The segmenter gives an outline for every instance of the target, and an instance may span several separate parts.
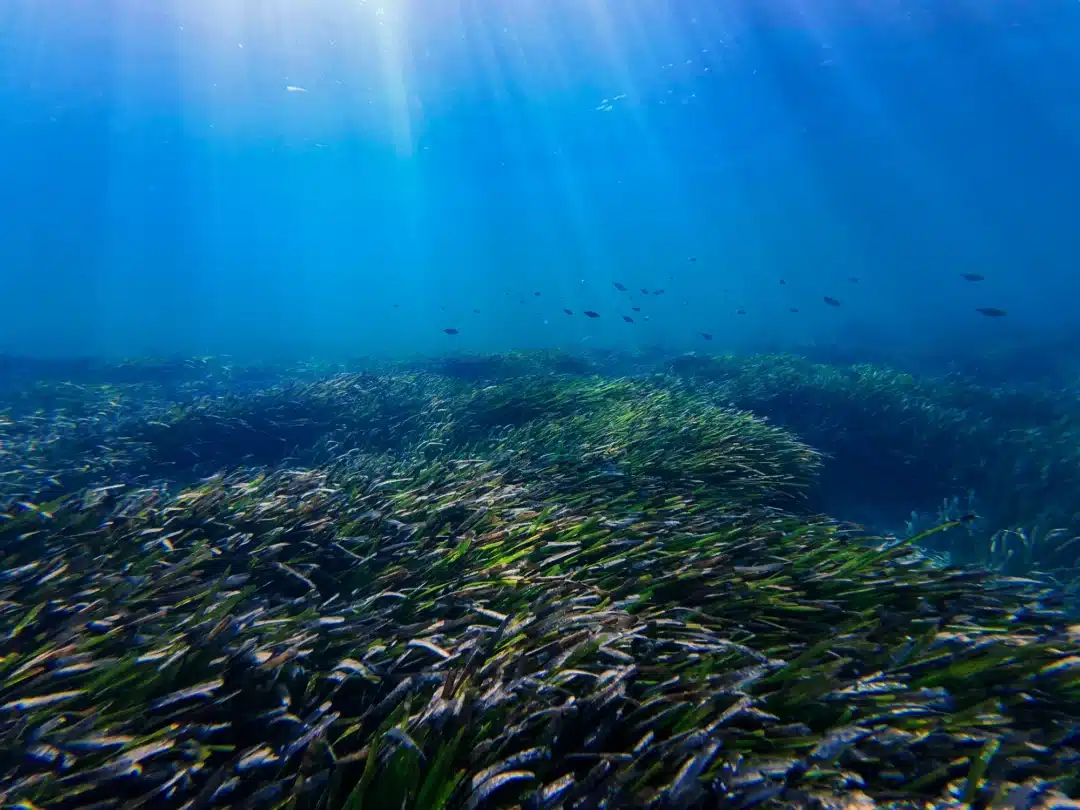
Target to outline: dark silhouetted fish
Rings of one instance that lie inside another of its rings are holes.
[[[692,256],[688,258],[688,261],[693,263],[697,261],[697,258],[693,256]]]
[[[613,282],[613,286],[618,290],[621,291],[627,291],[627,287],[622,284],[623,283],[617,282]]]
[[[563,309],[563,310],[565,314],[573,316],[573,312],[570,309],[566,308]]]
[[[538,297],[542,294],[538,291],[536,291],[535,293],[534,291],[534,296]]]
[[[741,308],[736,310],[736,314],[739,315],[746,315],[746,311]]]
[[[848,277],[849,282],[854,283],[859,283],[860,281],[859,277]]]
[[[653,295],[663,295],[666,291],[662,288],[653,291]]]
[[[641,288],[640,291],[642,294],[647,295],[649,294],[648,290],[644,288]]]
[[[446,328],[441,331],[449,335],[455,335],[459,334],[459,330],[455,328]]]
[[[982,281],[986,278],[983,275],[975,273],[961,273],[961,278],[970,282],[977,282]]]
[[[706,333],[702,332],[704,333],[700,333],[703,338],[708,341],[710,341],[713,339],[713,335],[710,333]]]
[[[628,323],[632,323],[634,322],[632,317],[624,315],[621,316],[624,321]]]
[[[800,309],[796,308],[789,308],[789,311],[793,313],[798,313]]]
[[[786,285],[786,281],[784,279],[780,279],[779,282],[779,284],[784,285]]]
[[[840,301],[834,298],[827,296],[826,295],[823,299],[825,303],[829,305],[829,306],[838,307],[842,304]]]
[[[976,311],[988,317],[1004,317],[1007,313],[1005,310],[994,307],[981,307],[976,309]]]
[[[640,307],[632,307],[632,311],[638,312],[642,311]]]
[[[592,318],[596,318],[600,317],[598,312],[587,310],[583,312],[587,317]]]

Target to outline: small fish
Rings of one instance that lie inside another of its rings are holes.
[[[823,297],[823,299],[826,304],[830,306],[837,307],[841,306],[841,302],[838,300],[828,296]]]
[[[632,311],[636,312],[640,312],[642,308],[638,307],[631,307]]]
[[[541,296],[541,292],[537,291],[533,293],[535,297],[539,297]]]
[[[747,314],[745,310],[741,308],[740,308],[736,310],[736,314],[739,315],[745,315]]]
[[[971,282],[977,282],[985,280],[985,276],[975,273],[963,273],[959,275],[965,280]]]
[[[710,341],[713,339],[713,335],[710,333],[706,333],[702,332],[701,335],[705,340]]]
[[[621,316],[624,321],[628,323],[632,323],[634,322],[632,317],[625,315]]]
[[[442,330],[445,334],[450,335],[455,335],[459,334],[459,330],[455,328],[446,328]]]
[[[307,93],[308,91],[306,88],[298,86],[288,85],[285,88],[287,92],[294,93]]]
[[[587,317],[592,318],[596,318],[600,317],[598,312],[587,310],[583,312]]]
[[[640,288],[640,292],[644,295],[648,295],[649,293],[647,289],[645,288]]]
[[[569,308],[564,308],[563,310],[566,315],[572,316],[573,314],[572,310],[568,309]]]
[[[856,284],[860,282],[860,278],[858,277],[848,277],[848,281],[852,283],[856,283]]]
[[[478,309],[473,309],[473,313],[476,314],[480,314],[480,310]]]
[[[651,293],[655,296],[663,295],[666,291],[662,288],[655,290]]]
[[[798,313],[800,309],[796,308],[789,308],[789,311],[793,313]]]
[[[1007,314],[1005,310],[994,307],[981,307],[976,309],[976,311],[988,317],[1002,317]]]
[[[692,263],[696,262],[697,260],[697,258],[693,256],[689,257],[688,256],[688,261]]]
[[[617,282],[613,282],[614,287],[618,290],[621,291],[627,291],[627,287],[622,284],[623,283]]]
[[[786,281],[784,279],[780,279],[779,282],[780,285],[786,285]]]

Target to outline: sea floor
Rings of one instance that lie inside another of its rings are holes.
[[[0,792],[12,807],[448,808],[1072,806],[1080,794],[1080,627],[1075,611],[1080,445],[1068,393],[913,375],[887,367],[830,365],[788,355],[721,357],[537,352],[403,362],[248,364],[222,359],[8,363],[0,384]]]

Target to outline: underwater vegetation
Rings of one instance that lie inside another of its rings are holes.
[[[807,488],[804,509],[864,523],[872,533],[903,533],[972,512],[980,518],[931,539],[930,545],[961,563],[990,564],[1021,575],[1036,566],[1066,581],[1076,580],[1080,530],[1080,434],[1075,393],[1053,386],[987,384],[956,376],[926,378],[871,364],[832,365],[789,355],[711,356],[599,351],[578,355],[548,350],[488,356],[461,355],[407,363],[370,362],[247,367],[212,359],[81,364],[82,377],[7,377],[6,424],[0,425],[0,451],[12,466],[0,475],[0,498],[36,500],[73,487],[104,483],[188,482],[238,465],[325,464],[343,453],[415,453],[429,460],[444,452],[463,452],[474,443],[493,447],[507,426],[548,432],[550,458],[573,454],[589,418],[632,419],[667,401],[669,409],[706,411],[717,405],[764,417],[823,455],[820,472]],[[134,377],[145,365],[148,382],[117,382]],[[590,435],[606,435],[597,421]],[[615,414],[620,399],[629,413]]]
[[[1080,629],[1067,586],[1070,534],[1031,528],[1043,514],[1067,518],[1078,445],[1069,404],[1046,393],[991,389],[960,379],[922,379],[880,367],[830,367],[787,357],[712,358],[525,353],[405,364],[245,369],[214,359],[143,382],[98,368],[83,381],[44,378],[12,388],[0,426],[0,789],[6,804],[45,808],[584,808],[1073,806],[1080,793]],[[874,537],[818,514],[846,484],[862,493],[898,475],[888,498],[938,504],[959,486],[979,493],[974,515],[962,504],[905,537]],[[983,566],[954,568],[933,558],[934,548]],[[993,540],[1027,550],[1005,556]]]
[[[1022,572],[1035,564],[1075,577],[1080,544],[1072,542],[1080,533],[1080,405],[1073,394],[1046,387],[985,386],[959,377],[926,378],[867,364],[835,366],[783,355],[739,357],[685,356],[671,361],[671,370],[702,395],[764,415],[828,456],[814,502],[823,511],[842,515],[866,501],[919,511],[937,511],[943,500],[964,500],[948,517],[975,511],[981,519],[937,539],[937,547],[952,552],[961,562],[989,562],[993,538],[1002,539],[1011,532],[1057,532],[1037,549],[1024,549],[1028,559],[1007,560],[994,548],[995,559]]]

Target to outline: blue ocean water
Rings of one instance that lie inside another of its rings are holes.
[[[1054,343],[1079,332],[1080,180],[1080,4],[1058,0],[1038,2],[741,0],[725,4],[670,0],[329,0],[315,4],[242,0],[77,3],[7,0],[0,9],[0,268],[7,305],[0,326],[0,351],[25,354],[395,355],[548,346],[734,350],[831,344],[976,357],[990,345]],[[1008,317],[985,318],[978,307],[1004,308]]]

